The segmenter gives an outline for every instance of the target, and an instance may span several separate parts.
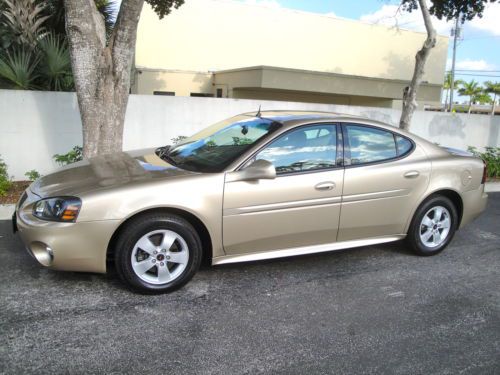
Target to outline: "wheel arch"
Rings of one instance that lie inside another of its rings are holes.
[[[151,208],[135,213],[122,222],[115,230],[108,244],[106,254],[106,269],[110,265],[114,264],[114,254],[116,243],[122,231],[128,223],[142,216],[146,216],[152,214],[172,214],[181,217],[190,223],[197,232],[200,237],[200,240],[202,244],[202,260],[203,264],[209,265],[212,258],[212,240],[206,225],[197,216],[190,212],[182,209],[170,207],[160,207],[156,208]]]
[[[429,193],[422,198],[416,206],[413,211],[407,223],[406,231],[408,231],[415,214],[420,206],[429,199],[435,196],[441,195],[446,197],[451,200],[455,207],[457,211],[458,219],[457,225],[457,229],[460,228],[461,223],[463,215],[463,200],[459,192],[455,190],[447,188],[441,188],[443,189],[438,189]]]

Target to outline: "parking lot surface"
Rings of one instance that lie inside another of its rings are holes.
[[[403,242],[287,259],[204,268],[182,289],[169,295],[141,296],[125,290],[115,276],[57,272],[42,268],[29,257],[18,238],[12,235],[9,221],[0,221],[0,374],[43,373],[49,374],[74,373],[239,374],[500,374],[500,194],[490,194],[487,211],[473,223],[458,232],[450,247],[438,256],[423,258],[412,255]]]

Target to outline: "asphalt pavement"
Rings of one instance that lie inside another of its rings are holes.
[[[0,374],[76,374],[83,373],[116,374],[380,374],[500,374],[500,193],[490,194],[487,211],[473,223],[458,232],[451,245],[439,256],[423,258],[412,255],[403,242],[322,254],[269,261],[204,268],[182,289],[169,295],[145,296],[134,294],[122,287],[116,276],[57,272],[42,268],[29,257],[18,238],[12,235],[9,221],[0,221]]]

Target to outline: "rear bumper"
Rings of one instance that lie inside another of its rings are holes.
[[[115,220],[71,223],[65,223],[47,222],[39,220],[33,216],[24,212],[16,211],[13,223],[17,228],[20,237],[30,254],[42,265],[52,269],[68,271],[105,273],[107,248],[110,240],[120,221]]]
[[[462,193],[463,207],[463,212],[462,219],[460,224],[460,228],[476,219],[485,209],[487,204],[488,196],[484,190],[484,183],[478,189]]]

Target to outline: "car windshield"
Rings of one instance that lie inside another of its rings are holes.
[[[221,172],[231,163],[255,144],[275,131],[282,125],[278,122],[265,118],[242,116],[237,116],[211,126],[205,129],[189,138],[185,139],[182,143],[172,147],[167,154],[163,157],[176,166],[183,169],[202,172]]]

